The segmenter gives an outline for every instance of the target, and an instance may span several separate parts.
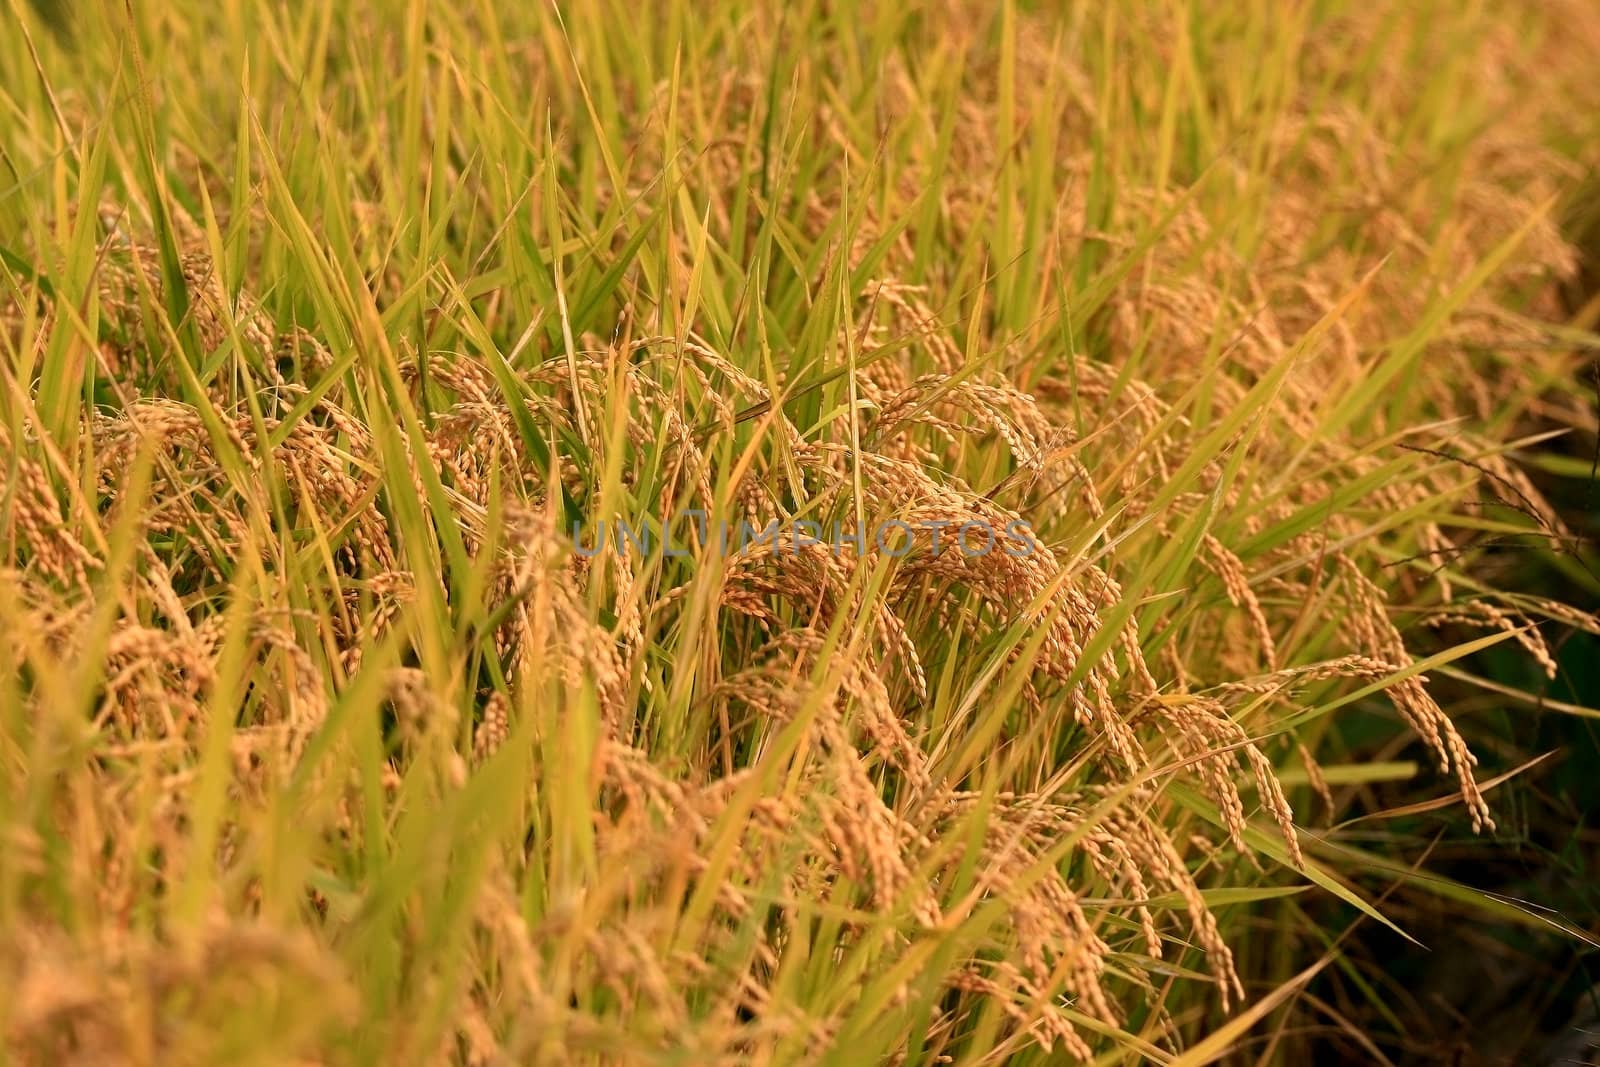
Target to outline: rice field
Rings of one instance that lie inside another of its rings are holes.
[[[12,1064],[1031,1064],[1576,1063],[1598,1054],[1600,910],[1585,767],[1600,712],[1596,446],[1600,393],[1600,12],[1577,0],[1034,3],[684,0],[11,2],[0,20],[0,968],[0,1047]],[[1517,978],[1496,1016],[1415,976],[1425,950]]]

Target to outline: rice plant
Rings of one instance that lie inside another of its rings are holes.
[[[1402,1059],[1408,1023],[1380,963],[1348,949],[1367,928],[1409,936],[1393,905],[1410,898],[1594,947],[1600,923],[1455,880],[1372,824],[1439,810],[1490,853],[1518,837],[1500,801],[1547,765],[1474,738],[1478,703],[1581,722],[1600,711],[1508,678],[1557,679],[1566,642],[1600,635],[1591,514],[1563,502],[1594,476],[1598,294],[1585,226],[1600,156],[1599,13],[1576,1],[1039,4],[553,0],[11,4],[0,34],[0,1044],[17,1064],[1307,1063],[1334,1029],[1378,1063]]]

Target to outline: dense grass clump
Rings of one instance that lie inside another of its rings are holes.
[[[1567,640],[1600,634],[1591,532],[1570,504],[1596,434],[1590,205],[1600,151],[1599,16],[1581,3],[990,4],[496,2],[76,3],[13,8],[0,33],[0,1040],[17,1063],[1109,1063],[1304,1062],[1332,1031],[1364,1057],[1400,1056],[1415,1011],[1380,960],[1351,946],[1418,903],[1583,944],[1593,917],[1552,913],[1433,870],[1405,818],[1452,811],[1447,837],[1508,849],[1529,833],[1497,800],[1548,767],[1478,728],[1484,712],[1594,718],[1585,698],[1550,699]]]

